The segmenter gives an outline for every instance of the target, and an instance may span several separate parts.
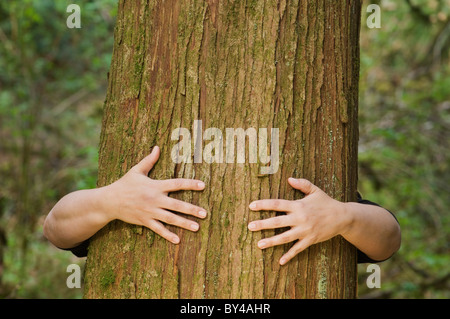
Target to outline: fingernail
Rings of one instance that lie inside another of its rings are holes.
[[[255,209],[256,207],[256,203],[252,202],[251,204],[250,202],[249,208],[251,209]]]
[[[207,214],[206,211],[202,211],[204,210],[201,211],[198,213],[200,217],[206,217]]]
[[[256,224],[252,222],[252,223],[249,224],[248,227],[250,230],[255,230],[256,228]]]
[[[204,188],[205,187],[205,183],[203,182],[198,182],[198,187],[200,188]]]
[[[197,231],[199,229],[199,225],[197,224],[191,224],[191,229],[195,231]]]
[[[265,241],[261,241],[259,242],[258,243],[258,247],[261,248],[265,248],[267,244]]]
[[[280,265],[284,265],[287,261],[285,257],[282,257],[280,260]]]
[[[294,182],[298,180],[292,177],[289,177],[288,180],[292,182]]]
[[[175,236],[172,237],[172,241],[174,244],[178,244],[180,240],[179,237]]]

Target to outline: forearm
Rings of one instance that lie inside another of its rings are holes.
[[[388,211],[381,207],[377,206],[351,202],[343,204],[343,212],[348,218],[347,228],[341,234],[342,236],[370,258],[379,261],[385,260],[390,257],[399,249],[401,240],[401,234],[399,225],[393,216]]]
[[[104,197],[105,193],[103,188],[82,190],[71,193],[63,197],[53,208],[45,219],[43,230],[45,236],[56,246],[60,248],[72,248],[89,238],[109,222],[111,219],[105,206],[105,201]]]

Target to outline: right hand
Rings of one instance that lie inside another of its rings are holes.
[[[167,210],[170,210],[200,218],[205,218],[207,214],[204,209],[189,203],[169,197],[168,193],[183,190],[192,190],[199,191],[204,189],[205,185],[202,181],[198,180],[177,178],[178,179],[159,180],[155,180],[148,177],[148,174],[158,160],[160,155],[160,151],[159,147],[155,146],[150,154],[133,167],[121,178],[115,182],[105,187],[109,209],[111,219],[118,219],[127,223],[145,226],[174,244],[178,244],[180,240],[178,236],[166,228],[163,223],[174,225],[192,231],[197,231],[200,224]]]

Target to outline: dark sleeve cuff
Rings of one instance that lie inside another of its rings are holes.
[[[70,251],[76,256],[81,258],[82,257],[86,257],[87,255],[89,245],[90,239],[86,240],[77,246],[70,248],[62,248],[62,250]]]

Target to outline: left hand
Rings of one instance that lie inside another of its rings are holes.
[[[300,252],[312,245],[329,239],[346,231],[350,222],[345,210],[343,203],[332,198],[319,188],[306,179],[299,179],[289,178],[288,181],[291,186],[296,189],[302,191],[305,195],[304,199],[296,200],[269,199],[254,201],[249,205],[250,209],[255,211],[268,210],[284,212],[287,214],[261,220],[250,222],[248,226],[249,230],[254,231],[259,231],[265,229],[283,228],[290,226],[289,230],[275,236],[263,239],[258,242],[258,247],[262,249],[291,242],[298,240],[290,249],[279,261],[281,265],[285,264]]]

